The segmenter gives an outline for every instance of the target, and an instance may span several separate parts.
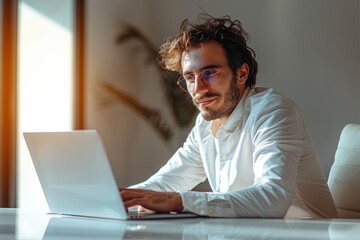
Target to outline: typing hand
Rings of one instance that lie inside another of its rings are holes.
[[[125,207],[128,208],[132,206],[139,205],[143,208],[151,210],[158,212],[166,213],[173,212],[182,212],[183,208],[181,197],[179,193],[171,192],[158,192],[149,190],[137,189],[127,189],[121,188],[120,191]]]

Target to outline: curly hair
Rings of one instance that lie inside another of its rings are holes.
[[[256,77],[258,66],[257,62],[255,59],[256,56],[254,50],[247,45],[249,38],[248,33],[244,30],[240,21],[236,20],[232,21],[230,17],[226,16],[219,18],[215,18],[207,14],[200,14],[198,18],[200,24],[191,24],[187,18],[182,23],[178,35],[174,38],[168,38],[160,48],[158,56],[159,63],[163,68],[181,73],[182,73],[181,61],[182,53],[209,41],[215,41],[223,47],[231,70],[235,73],[237,69],[245,63],[249,66],[249,75],[245,85],[248,87],[254,87],[256,83]]]

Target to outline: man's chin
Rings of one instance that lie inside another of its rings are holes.
[[[198,108],[201,114],[204,119],[204,120],[209,121],[215,120],[224,117],[229,117],[234,108],[229,109],[228,108],[226,112],[225,109],[218,109],[214,110]]]
[[[219,113],[221,112],[219,111],[214,110],[209,108],[211,107],[201,107],[198,105],[196,105],[197,108],[201,114],[203,118],[207,121],[215,120],[216,119],[222,116],[218,116],[222,114]]]
[[[199,109],[199,110],[201,114],[204,119],[204,120],[209,121],[216,119],[216,118],[213,113],[208,111],[202,110]]]

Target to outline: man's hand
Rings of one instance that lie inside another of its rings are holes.
[[[180,194],[173,192],[158,192],[149,190],[137,189],[127,189],[121,188],[120,191],[125,207],[128,208],[132,206],[139,205],[145,208],[153,211],[166,213],[173,212],[180,212],[183,210],[183,206]]]

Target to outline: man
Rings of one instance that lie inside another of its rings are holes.
[[[158,212],[187,211],[210,217],[294,217],[332,218],[338,216],[323,173],[308,133],[304,125],[300,112],[292,102],[271,89],[255,87],[257,68],[254,51],[247,45],[248,36],[239,21],[232,21],[230,17],[216,18],[202,14],[201,23],[193,25],[186,20],[182,23],[178,36],[162,45],[159,55],[160,62],[164,68],[179,72],[182,76],[178,82],[179,86],[191,95],[193,102],[200,112],[195,125],[184,144],[159,171],[145,182],[126,189],[120,189],[126,207],[138,205]],[[189,191],[207,178],[213,192],[201,192]]]

